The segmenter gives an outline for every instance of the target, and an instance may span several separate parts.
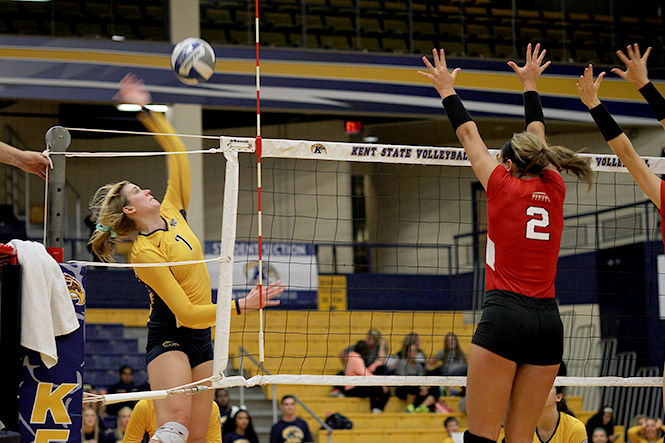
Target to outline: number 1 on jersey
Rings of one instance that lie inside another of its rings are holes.
[[[526,225],[526,238],[530,239],[548,241],[550,238],[550,233],[544,232],[537,232],[535,228],[547,228],[550,224],[548,211],[544,207],[529,206],[526,211],[526,215],[530,217],[539,216],[541,218],[534,218],[529,220]]]

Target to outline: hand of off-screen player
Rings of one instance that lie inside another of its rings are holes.
[[[590,109],[594,108],[601,103],[598,97],[598,91],[603,78],[605,76],[605,72],[600,73],[595,81],[593,78],[593,66],[590,64],[585,68],[584,73],[576,84],[579,96],[583,103]]]
[[[279,280],[267,286],[263,286],[262,290],[263,294],[263,307],[272,306],[280,305],[280,300],[275,300],[273,299],[283,292],[285,287]],[[255,310],[259,309],[260,305],[260,295],[258,285],[256,285],[245,298],[239,299],[238,302],[239,306],[242,311]]]
[[[627,81],[634,84],[638,89],[643,87],[649,82],[647,66],[647,61],[652,48],[648,47],[643,56],[639,50],[639,46],[636,42],[634,45],[627,45],[626,50],[627,55],[620,50],[615,53],[624,64],[627,69],[624,71],[618,68],[613,68],[611,71]]]
[[[152,98],[145,86],[142,80],[141,80],[129,72],[119,83],[119,91],[114,95],[113,99],[118,102],[136,104],[142,106],[142,107],[152,103]]]
[[[434,86],[439,93],[442,99],[455,93],[453,86],[456,76],[461,70],[461,68],[456,68],[451,72],[448,71],[445,57],[445,53],[443,49],[439,51],[433,48],[432,53],[433,53],[434,67],[425,55],[421,58],[428,69],[428,72],[418,71],[418,74],[422,75],[432,80]]]
[[[50,165],[49,159],[42,153],[34,151],[21,151],[16,166],[26,172],[31,173],[45,179],[46,177],[46,170]]]
[[[539,78],[542,73],[551,63],[551,61],[543,62],[547,50],[540,51],[540,43],[536,44],[532,52],[532,45],[529,43],[526,50],[526,61],[524,66],[520,67],[512,60],[506,63],[514,70],[523,86],[524,92],[529,91],[536,91],[536,85]]]

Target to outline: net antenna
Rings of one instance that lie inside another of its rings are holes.
[[[262,171],[261,167],[262,153],[262,149],[260,103],[260,48],[259,44],[260,40],[259,35],[260,24],[259,15],[259,0],[255,0],[255,34],[256,56],[256,92],[257,100],[256,109],[257,113],[256,120],[256,134],[255,143],[257,162],[257,201],[258,205],[257,212],[258,234],[258,275],[259,303],[259,331],[258,335],[259,347],[259,362],[262,369],[265,355],[264,348],[264,328],[263,321],[264,317],[263,310],[264,306],[263,291],[263,262],[262,239]]]

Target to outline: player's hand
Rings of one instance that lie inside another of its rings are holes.
[[[584,73],[576,84],[579,96],[584,104],[590,109],[594,108],[601,103],[597,95],[602,80],[605,75],[605,71],[600,73],[595,81],[593,78],[593,68],[590,63],[586,69],[585,67]]]
[[[263,307],[272,306],[280,305],[280,300],[275,300],[273,299],[283,292],[285,287],[279,280],[266,287],[267,286],[263,286]],[[256,310],[260,308],[260,294],[258,285],[256,285],[246,297],[238,300],[241,311]]]
[[[624,71],[618,68],[613,68],[611,71],[630,83],[632,83],[639,88],[641,88],[649,82],[647,67],[647,60],[652,48],[649,46],[643,56],[640,51],[639,46],[636,42],[634,45],[627,45],[627,57],[620,49],[616,53],[620,60],[624,63],[626,70]]]
[[[433,53],[434,67],[425,55],[421,58],[428,69],[428,72],[418,71],[418,74],[422,75],[432,80],[434,86],[439,93],[442,99],[455,93],[453,86],[456,76],[461,70],[461,68],[456,68],[451,72],[448,71],[445,57],[445,53],[443,49],[439,51],[433,48],[432,53]]]
[[[47,156],[39,152],[23,150],[25,151],[20,151],[16,166],[26,172],[34,174],[44,179],[46,178],[46,169],[50,166],[50,162]]]
[[[125,103],[136,104],[142,106],[142,107],[152,103],[152,98],[145,86],[142,80],[138,79],[134,74],[128,73],[119,83],[119,91],[114,95],[113,99],[118,102]]]
[[[513,61],[508,61],[507,64],[514,70],[523,86],[525,92],[528,91],[536,91],[536,83],[542,73],[551,63],[551,60],[544,63],[542,63],[547,50],[540,51],[540,43],[537,43],[532,52],[532,45],[529,43],[526,50],[526,61],[524,66],[520,67]]]

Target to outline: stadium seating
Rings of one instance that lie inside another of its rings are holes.
[[[408,53],[428,53],[434,47],[444,47],[449,54],[503,59],[513,56],[513,42],[518,56],[522,54],[527,43],[539,41],[548,49],[550,58],[557,61],[616,63],[614,48],[598,50],[611,44],[619,48],[629,43],[637,42],[654,47],[650,59],[651,67],[662,63],[662,48],[657,43],[663,32],[663,21],[655,17],[624,14],[608,15],[574,11],[563,14],[558,10],[540,10],[533,4],[522,4],[514,11],[496,0],[449,0],[437,2],[426,0],[305,0],[304,9],[300,3],[287,0],[267,0],[261,3],[260,20],[262,31],[261,44],[273,47],[299,47]],[[107,38],[118,34],[129,40],[167,40],[167,3],[161,0],[146,0],[138,3],[127,0],[119,0],[111,4],[97,0],[59,0],[56,9],[48,2],[0,2],[0,33]],[[215,44],[252,45],[254,41],[253,14],[245,0],[200,0],[201,37]]]
[[[132,338],[123,338],[124,324],[97,324],[87,323],[85,330],[85,359],[84,382],[92,384],[97,388],[106,388],[118,381],[118,369],[125,364],[133,368],[134,372],[134,383],[143,384],[147,379],[147,372],[145,362],[145,353],[139,350],[137,340]]]

